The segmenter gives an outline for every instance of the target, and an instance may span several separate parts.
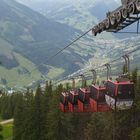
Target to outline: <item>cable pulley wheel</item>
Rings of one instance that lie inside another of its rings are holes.
[[[128,7],[129,13],[130,14],[135,14],[136,10],[136,8],[134,2],[130,2],[132,3],[129,3]]]
[[[105,28],[104,22],[100,22],[102,23],[99,23],[99,27],[102,32],[103,30],[104,32]]]
[[[140,12],[140,0],[137,0],[135,3],[137,12]]]
[[[92,30],[92,33],[95,37],[97,34],[96,29],[94,27]]]
[[[97,32],[100,33],[103,31],[100,29],[100,25],[98,25],[97,28]]]
[[[122,18],[121,13],[121,11],[118,11],[115,13],[116,17],[117,23],[120,23]]]
[[[116,18],[114,14],[110,16],[110,21],[111,25],[115,25],[116,21]]]
[[[105,27],[107,30],[110,26],[110,21],[108,17],[106,20],[105,18]]]
[[[122,16],[125,20],[127,18],[129,14],[128,15],[128,10],[126,7],[122,8],[121,14],[122,12]]]

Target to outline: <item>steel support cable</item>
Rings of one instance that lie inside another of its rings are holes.
[[[48,58],[45,62],[48,62],[55,58],[55,57],[69,47],[80,39],[87,34],[92,30],[92,28],[90,29],[83,34],[81,35],[76,39],[66,46],[58,51],[57,53]]]
[[[139,47],[131,51],[124,54],[125,55],[129,55],[139,50],[140,50],[140,45]],[[122,56],[116,59],[109,62],[110,63],[114,63],[114,62],[119,60],[123,55]]]
[[[87,34],[92,30],[92,28],[90,29],[83,34],[81,35],[69,44],[68,45],[61,49],[55,54],[48,58],[45,62],[47,62],[47,63],[53,59],[59,54],[63,52],[63,51],[69,47],[81,38]],[[42,64],[37,65],[36,68],[35,68],[29,73],[32,73],[36,70],[38,70],[36,69],[44,63],[40,63]],[[120,59],[121,58],[117,58],[117,59],[110,62],[111,63],[112,63]],[[136,50],[132,50],[134,51],[127,53],[129,54],[135,52],[137,49],[138,51],[138,47]],[[97,68],[94,69],[97,69],[104,66],[105,65],[102,65]],[[12,83],[14,82],[9,82]],[[139,47],[139,49],[140,49],[140,48]]]
[[[139,50],[140,50],[140,47],[139,47],[135,49],[127,53],[126,53],[118,58],[115,59],[105,64],[100,66],[101,67],[103,67],[107,64],[111,64],[115,62],[120,60],[124,55],[129,55]]]
[[[49,57],[46,61],[43,62],[48,63],[51,61],[58,55],[64,51],[64,50],[68,48],[80,39],[84,36],[88,34],[92,29],[91,27],[90,29],[85,32],[81,35],[80,35],[74,40],[63,48],[61,49],[53,55]],[[30,73],[33,73],[36,69],[37,71],[38,67],[42,65],[44,63],[42,63],[38,65],[37,64],[36,68],[32,69]],[[20,80],[23,80],[25,78],[27,77],[25,77]],[[13,81],[11,82],[9,82],[11,83],[15,82]],[[9,84],[9,83],[8,83],[8,84]]]
[[[65,46],[65,47],[61,49],[53,55],[48,58],[45,62],[46,63],[47,63],[53,60],[57,55],[61,53],[66,49],[72,45],[84,36],[89,33],[92,29],[93,28],[90,29],[78,37],[73,41],[69,44]],[[36,68],[31,71],[31,73],[36,70],[38,70],[36,69],[44,63],[42,63],[38,65],[37,64]]]
[[[92,30],[92,28],[90,29],[83,34],[81,35],[76,39],[66,46],[58,51],[57,53],[48,58],[45,62],[47,62],[52,61],[55,57],[66,49],[74,43],[87,34]],[[37,68],[34,68],[31,72],[31,73],[36,70],[37,70],[38,67],[42,65],[43,64],[40,64],[35,67]]]
[[[127,55],[129,55],[139,50],[140,50],[140,45],[139,47],[127,53],[126,53],[121,56],[120,57],[106,63],[95,68],[94,69],[96,70],[102,67],[105,67],[106,64],[110,64],[115,62],[121,59],[122,57],[122,56]],[[75,75],[75,77],[76,77],[76,76]],[[66,76],[66,78],[67,78],[67,77]]]
[[[121,57],[120,55],[120,57],[106,63],[110,63],[108,64],[113,63],[121,59],[124,54],[125,56],[126,54],[129,55],[139,50],[140,50],[140,47],[137,48],[127,53],[123,54],[122,55]],[[95,69],[96,70],[100,68],[105,66],[106,62],[105,64],[99,66],[93,69]],[[77,74],[79,73],[78,71]],[[71,73],[71,75],[72,75],[72,74]],[[67,80],[67,77],[66,78]]]
[[[48,62],[55,58],[58,54],[62,53],[62,52],[73,44],[81,38],[87,34],[92,30],[92,28],[90,29],[83,34],[81,35],[76,39],[66,46],[58,51],[58,52],[47,59],[48,60],[44,62]],[[40,65],[41,65],[43,64],[39,64],[36,68],[31,71],[31,73],[37,69]],[[120,58],[117,59],[117,60],[113,60],[115,61],[119,60]],[[101,38],[104,40],[105,40],[103,37]],[[109,52],[110,52],[110,51],[109,50]],[[113,61],[112,60],[112,62],[113,62]]]
[[[137,48],[125,54],[129,54],[128,55],[138,50],[140,50],[140,48]],[[81,69],[76,72],[75,72],[70,75],[73,75],[75,73],[75,74],[79,74],[79,71],[88,70],[89,68],[85,69]],[[118,58],[107,63],[113,63],[121,59],[122,56]],[[94,69],[96,70],[104,66],[105,64],[102,65],[95,68]],[[112,50],[107,53],[107,54],[111,52],[113,49],[111,49]],[[68,75],[67,77],[65,77],[67,80]],[[124,51],[123,49],[122,51]],[[123,55],[122,53],[121,55]]]
[[[129,55],[139,50],[140,50],[140,47],[137,48],[127,53],[121,54],[122,56],[121,56],[120,57],[113,60],[107,63],[111,63],[111,64],[120,60],[122,57],[123,56],[125,55]],[[104,66],[105,65],[101,65],[99,68]],[[97,67],[97,69],[98,69],[98,68]]]

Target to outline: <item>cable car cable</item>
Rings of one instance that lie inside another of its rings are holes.
[[[113,63],[117,61],[121,59],[119,58],[122,58],[122,56],[127,55],[129,55],[139,50],[140,50],[140,45],[139,47],[127,53],[123,54],[121,57],[117,58],[114,60],[107,62],[110,63],[108,64]],[[107,63],[104,64],[99,66],[94,69],[98,69],[105,66]],[[72,75],[72,74],[71,73],[71,75]],[[67,78],[67,77],[66,76],[66,78]]]
[[[57,55],[61,53],[66,49],[76,42],[84,36],[89,33],[92,29],[93,28],[90,29],[81,35],[69,44],[65,46],[65,47],[61,49],[56,53],[48,58],[45,62],[48,62],[55,58]],[[37,66],[36,65],[36,69],[33,69],[33,71],[37,69],[40,65],[43,65],[41,64]]]
[[[81,35],[69,44],[65,46],[65,47],[61,49],[55,54],[48,58],[45,62],[48,62],[55,58],[58,54],[62,53],[62,52],[73,44],[87,34],[92,30],[92,28],[90,29],[83,34]],[[37,70],[38,67],[42,65],[43,64],[40,64],[36,66],[37,67],[33,69],[30,73],[35,72],[33,71]],[[119,59],[121,58],[119,58],[116,60],[110,61],[112,62],[117,61]],[[132,51],[134,52],[138,49],[134,50]],[[131,51],[130,53],[132,53]],[[11,83],[12,83],[12,82],[11,81]]]
[[[61,49],[53,55],[48,58],[45,62],[45,63],[49,63],[51,61],[58,55],[64,51],[66,49],[72,45],[84,36],[89,33],[92,29],[91,27],[90,29],[85,32],[74,40],[63,48]],[[44,63],[42,63],[38,65],[37,64],[35,68],[30,71],[30,73],[33,73],[36,69],[37,71],[38,67],[42,65]],[[22,79],[26,78],[27,77],[23,77]],[[10,82],[10,83],[14,83],[12,82],[14,81]]]

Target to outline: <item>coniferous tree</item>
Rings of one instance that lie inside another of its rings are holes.
[[[136,140],[139,138],[140,116],[140,101],[138,95],[140,92],[140,80],[137,76],[136,72],[137,71],[133,72],[131,77],[135,82],[137,95],[133,109],[124,112],[118,111],[116,114],[116,124],[114,128],[114,118],[113,113],[93,113],[91,118],[89,114],[79,114],[81,113],[76,114],[74,113],[70,114],[62,113],[59,108],[59,97],[60,93],[64,90],[62,85],[59,85],[54,91],[51,82],[46,82],[45,92],[42,92],[40,86],[37,89],[35,96],[34,97],[33,93],[28,92],[21,98],[15,96],[17,101],[15,117],[14,126],[14,140],[42,140],[74,140],[78,139],[83,140],[94,140],[92,139],[101,140],[112,140],[113,136],[114,129],[116,133],[116,140],[120,140],[125,139],[132,140],[135,138]]]
[[[17,99],[15,111],[14,116],[14,121],[13,136],[13,140],[22,140],[22,138],[24,131],[24,115],[27,115],[25,114],[24,113],[24,104],[23,95],[21,94],[17,94]]]
[[[130,136],[131,140],[139,140],[140,138],[140,127],[137,128],[133,131],[132,132]]]
[[[3,119],[9,119],[13,118],[15,108],[16,104],[16,102],[17,94],[15,93],[11,94],[13,95],[3,94],[2,95],[0,99],[0,112]]]
[[[140,76],[138,76],[137,81],[136,89],[137,99],[140,100]]]
[[[1,125],[0,126],[0,140],[3,140],[3,137],[1,133],[3,129]]]
[[[12,94],[10,100],[11,98],[11,114],[12,118],[13,118],[15,110],[17,99],[16,100],[17,96],[17,93],[14,93]]]
[[[45,140],[45,135],[47,134],[44,134],[44,129],[46,128],[46,124],[44,118],[46,112],[44,112],[44,107],[43,100],[44,96],[41,90],[41,88],[39,85],[36,91],[34,102],[34,106],[33,119],[34,128],[33,135],[34,136],[33,140]]]
[[[69,83],[66,83],[66,90],[69,90],[70,88],[70,87]]]
[[[50,81],[50,84],[47,80],[44,94],[44,100],[43,100],[45,105],[44,105],[46,109],[46,113],[50,112],[49,111],[50,105],[50,101],[52,97],[52,85]]]
[[[63,133],[61,129],[62,129],[62,114],[59,108],[59,95],[62,91],[63,89],[61,84],[59,87],[58,85],[58,87],[54,93],[52,97],[52,99],[50,103],[50,109],[47,120],[48,122],[48,127],[47,140],[61,140],[65,138],[64,136],[63,138]]]
[[[52,94],[52,81],[49,82],[48,93],[51,94]]]
[[[49,102],[51,99],[53,90],[52,92],[52,82],[50,81],[48,82],[47,80],[45,90],[45,95],[47,104],[47,108],[49,112]]]
[[[3,119],[7,119],[11,118],[11,107],[10,104],[11,106],[10,100],[10,96],[9,96],[6,94],[4,94],[1,98],[1,114]]]
[[[93,139],[98,140],[112,140],[112,136],[113,124],[111,120],[113,120],[113,116],[109,113],[110,114],[100,113],[95,113],[97,114],[92,114],[90,122],[87,124],[87,128],[85,130],[85,140],[95,140]]]
[[[45,92],[48,92],[49,84],[48,80],[47,82],[46,80],[45,88]]]
[[[7,114],[6,107],[7,109],[7,95],[5,93],[1,98],[1,115],[3,119],[6,119],[8,115]]]
[[[34,138],[34,134],[33,136],[34,128],[33,130],[34,126],[34,115],[33,117],[34,113],[34,97],[33,92],[28,89],[24,96],[24,115],[25,113],[24,118],[23,126],[24,130],[23,129],[24,133],[22,135],[22,139],[25,140],[33,140]]]
[[[7,118],[5,119],[11,119],[13,116],[13,108],[12,95],[8,96],[7,97],[7,109],[6,107],[7,113]]]
[[[132,79],[135,84],[136,86],[137,84],[138,73],[138,69],[136,67],[132,73]]]
[[[47,80],[45,88],[45,93],[48,97],[49,99],[51,97],[53,89],[52,91],[52,82],[50,81],[49,83]]]

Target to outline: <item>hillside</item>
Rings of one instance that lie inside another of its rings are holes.
[[[26,0],[16,0],[22,3],[39,12],[49,18],[59,22],[62,23],[64,23],[71,26],[81,30],[84,31],[92,27],[96,24],[103,18],[105,18],[107,10],[111,10],[119,5],[116,1],[108,0],[109,1],[97,0],[81,0],[83,1],[75,0],[68,0],[64,1],[58,0],[52,2],[51,0],[40,0],[42,1],[37,0],[31,1],[28,3],[27,4]],[[114,37],[109,33],[104,34],[106,35],[102,35],[106,38],[110,38]]]
[[[139,34],[127,38],[127,35],[117,36],[113,34],[105,32],[96,37],[89,33],[75,42],[71,45],[67,45],[77,38],[92,26],[102,19],[106,10],[111,7],[112,8],[119,5],[119,0],[40,0],[0,0],[0,90],[0,139],[7,140],[140,140],[140,38]],[[111,73],[106,69],[109,63],[111,67]],[[124,55],[130,60],[129,65],[126,61]],[[130,67],[131,72],[127,71]],[[83,79],[82,78],[81,74],[84,74]],[[100,9],[99,13],[95,12]],[[131,29],[136,26],[134,24]],[[22,4],[15,1],[20,1]]]
[[[74,44],[70,49],[66,50],[54,60],[47,62],[47,59],[54,54],[61,48],[62,48],[66,45],[78,35],[83,33],[81,31],[62,23],[58,23],[54,21],[49,19],[25,6],[14,1],[8,0],[1,0],[0,3],[0,44],[1,50],[0,57],[2,62],[1,71],[1,76],[4,70],[7,75],[3,77],[6,81],[5,85],[12,82],[13,80],[22,85],[22,80],[16,81],[21,76],[28,84],[33,81],[41,78],[41,74],[43,74],[43,77],[51,79],[61,77],[59,76],[65,75],[78,69],[83,65],[85,61],[89,59],[92,56],[94,56],[94,52],[96,52],[96,46],[91,48],[91,47],[84,44]],[[29,73],[36,69],[40,71],[38,74],[33,74],[36,78],[29,76],[24,76]],[[81,41],[86,43],[91,42],[90,38],[86,37],[86,42],[82,39]],[[20,67],[25,74],[21,74],[17,69]],[[19,60],[19,56],[21,61],[23,61],[25,65],[23,67]],[[27,64],[31,68],[25,69]],[[35,67],[39,65],[38,69]],[[10,76],[13,75],[13,77]]]
[[[20,54],[15,52],[13,49],[14,49],[14,46],[10,44],[10,43],[5,40],[1,38],[0,39],[0,47],[1,51],[0,52],[0,60],[2,64],[1,63],[0,70],[0,88],[7,88],[11,87],[18,88],[22,86],[26,86],[27,84],[32,82],[34,80],[38,80],[40,78],[41,74],[39,71],[35,71],[34,74],[29,72],[33,69],[35,69],[35,65],[29,60]],[[20,78],[20,82],[19,80]]]
[[[112,59],[118,54],[122,47],[113,53],[117,54],[115,55],[107,55],[106,58],[102,58],[110,49],[115,47],[115,45],[106,45],[106,41],[105,38],[109,38],[111,40],[114,38],[111,34],[105,33],[100,36],[96,38],[92,38],[94,37],[89,35],[83,38],[54,59],[48,62],[47,60],[60,49],[67,45],[87,28],[89,28],[91,23],[95,22],[95,24],[98,20],[91,10],[94,6],[98,4],[93,2],[89,7],[90,0],[81,2],[76,4],[72,3],[68,6],[69,0],[68,0],[63,3],[61,3],[56,10],[57,15],[53,14],[53,10],[49,9],[51,13],[45,15],[45,16],[15,1],[7,0],[0,0],[0,49],[1,47],[0,57],[2,64],[0,68],[1,74],[1,79],[0,84],[1,84],[7,87],[10,86],[17,86],[30,85],[36,81],[40,82],[45,79],[57,79],[64,76],[74,72],[79,69],[82,68],[89,59],[93,60],[94,63],[97,59],[96,63],[105,62],[106,60],[110,60],[110,56],[113,57]],[[65,22],[66,17],[68,17],[70,22]],[[125,42],[122,41],[119,45],[125,45]],[[132,39],[127,42],[131,44]],[[73,9],[68,7],[73,5]],[[74,21],[72,26],[71,21]],[[54,6],[52,9],[58,7]],[[87,8],[89,11],[85,12]],[[63,17],[62,14],[66,14]],[[108,3],[106,3],[108,8]],[[60,1],[58,0],[58,4]],[[44,3],[44,7],[46,6]],[[72,15],[73,10],[73,17]],[[81,18],[78,17],[81,16]]]
[[[48,0],[31,0],[31,1],[27,3],[26,0],[16,0],[39,12],[49,18],[59,22],[64,23],[71,26],[81,30],[84,31],[91,27],[101,20],[105,19],[106,13],[107,12],[113,10],[121,5],[121,1],[119,0],[106,0],[108,1],[100,0],[81,0],[83,1],[75,0],[67,0],[63,1],[59,0],[54,1]],[[92,40],[91,42],[87,42],[91,45],[94,44],[98,46],[99,48],[105,48],[103,52],[102,49],[101,49],[100,53],[97,48],[96,50],[97,50],[94,55],[95,56],[99,56],[97,55],[101,54],[101,56],[109,51],[112,53],[112,55],[109,54],[108,57],[113,57],[119,55],[118,51],[119,52],[122,49],[129,47],[128,48],[127,50],[132,50],[131,45],[133,44],[134,45],[140,41],[137,39],[138,35],[132,34],[112,34],[104,32],[100,35],[98,35],[95,39],[92,35],[91,41]],[[136,24],[138,23],[135,23],[123,30],[126,31],[136,31]],[[122,38],[126,38],[128,37],[131,39],[127,39],[127,42],[122,40]],[[114,51],[110,51],[111,48],[115,48]],[[135,36],[137,41],[136,42],[134,38],[130,38]],[[106,42],[111,42],[107,45],[106,46]],[[117,45],[122,47],[120,47],[116,48],[115,47]],[[118,37],[119,39],[121,41],[118,41]],[[92,38],[93,39],[95,40],[93,42]],[[111,41],[112,42],[114,43],[112,45]],[[127,45],[127,47],[124,46]],[[118,55],[114,55],[114,54],[116,54]],[[94,42],[99,42],[97,43]]]
[[[81,30],[84,31],[88,29],[98,23],[106,17],[106,13],[109,11],[111,11],[117,8],[121,5],[121,0],[105,0],[107,1],[101,0],[81,0],[83,1],[77,0],[64,0],[66,1],[57,0],[53,1],[49,0],[30,0],[30,2],[27,2],[27,0],[16,0],[39,12],[49,18],[52,19],[61,23],[64,23],[73,27]],[[118,34],[103,32],[102,35],[105,39],[111,39],[115,37],[116,39],[116,37],[121,39],[122,38],[130,37],[133,35],[131,34]],[[135,32],[136,30],[136,24],[134,24],[130,26],[123,30],[125,32]],[[96,38],[101,38],[101,36],[97,36]]]

